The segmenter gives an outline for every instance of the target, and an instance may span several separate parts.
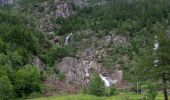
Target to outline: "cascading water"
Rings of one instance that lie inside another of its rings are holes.
[[[155,41],[154,46],[154,50],[157,50],[159,46],[159,44],[157,40],[157,36],[155,36]]]
[[[158,49],[159,45],[157,38],[159,37],[155,36],[155,41],[154,46],[153,50],[154,49],[154,56],[156,52],[155,51]],[[159,61],[160,60],[156,59],[153,61],[154,65],[154,66],[158,66]]]
[[[159,45],[158,42],[154,44],[154,50],[158,49]]]
[[[101,79],[104,81],[106,87],[109,87],[110,85],[110,84],[106,77],[105,77],[100,74]]]
[[[73,34],[72,33],[68,35],[65,40],[65,45],[68,45],[68,41]]]

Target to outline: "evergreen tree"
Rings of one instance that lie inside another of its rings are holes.
[[[156,25],[156,30],[158,33],[158,40],[159,46],[157,51],[156,52],[156,56],[158,60],[156,71],[158,72],[158,76],[159,76],[161,80],[162,78],[163,86],[163,91],[165,99],[166,100],[168,100],[167,86],[167,82],[170,81],[169,77],[170,73],[170,55],[169,57],[170,53],[170,37],[166,34],[165,30],[162,26],[162,25],[158,23],[158,25]]]
[[[169,82],[170,80],[169,74],[170,74],[170,41],[170,37],[166,34],[165,29],[160,23],[156,23],[154,27],[154,31],[156,34],[154,35],[158,38],[155,38],[159,45],[154,50],[152,49],[145,51],[145,55],[138,57],[138,58],[137,62],[135,71],[136,69],[137,75],[141,78],[139,79],[144,79],[144,80],[148,79],[149,80],[153,80],[155,82],[160,82],[161,79],[162,81],[163,92],[165,100],[168,100],[167,86],[167,82]]]
[[[31,65],[25,65],[25,66],[16,72],[14,86],[15,86],[15,90],[17,94],[19,97],[24,96],[26,96],[33,92],[39,92],[40,90],[40,73],[36,67]]]
[[[104,96],[105,94],[105,87],[104,83],[100,77],[99,75],[95,74],[91,77],[90,81],[88,89],[89,88],[90,95],[91,94],[98,96]]]

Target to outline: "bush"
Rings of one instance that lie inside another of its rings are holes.
[[[48,60],[49,63],[52,64],[55,62],[55,61],[68,56],[73,56],[74,54],[74,49],[67,47],[65,47],[53,46],[49,51],[47,54]]]
[[[62,73],[58,73],[57,76],[58,80],[63,81],[65,78],[64,74]]]
[[[100,96],[104,96],[105,94],[105,87],[104,83],[100,77],[99,75],[95,74],[91,77],[90,81],[88,89],[89,89],[89,93],[93,95]]]
[[[27,65],[25,66],[16,72],[14,86],[15,84],[15,90],[16,92],[19,97],[26,96],[32,93],[33,92],[39,92],[40,90],[40,73],[36,67],[31,65]]]
[[[153,84],[148,84],[148,88],[147,86],[148,90],[146,96],[145,94],[145,99],[148,100],[156,100],[156,96],[158,95],[157,85]]]
[[[0,76],[0,100],[8,100],[12,98],[14,94],[13,93],[13,85],[12,85],[10,80],[9,79],[7,75],[2,75],[4,76]],[[1,72],[0,74],[2,74]]]
[[[0,54],[0,64],[1,66],[7,64],[5,63],[10,63],[8,58],[5,54],[1,53]]]
[[[32,93],[27,97],[28,99],[37,98],[43,96],[38,92],[34,92]]]
[[[52,91],[53,91],[54,87],[52,86],[50,85],[52,84],[41,84],[40,87],[41,93],[42,95],[46,95]]]
[[[107,89],[106,87],[105,95],[108,96],[112,96],[117,94],[117,91],[115,87],[108,87]]]
[[[19,56],[19,53],[16,51],[12,52],[8,52],[10,53],[8,55],[13,67],[13,68],[17,69],[21,66],[23,66],[23,61],[24,63],[23,58],[20,54]]]

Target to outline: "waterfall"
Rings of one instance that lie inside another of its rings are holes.
[[[154,49],[154,56],[156,52],[155,51],[158,49],[159,45],[157,38],[159,37],[155,36],[155,40],[153,41],[155,41],[154,46],[153,50]],[[158,66],[159,60],[157,58],[153,61],[154,65],[154,66]]]
[[[101,79],[104,81],[106,87],[109,87],[110,85],[110,84],[106,77],[105,77],[100,74]]]
[[[73,34],[72,33],[68,35],[65,39],[65,45],[68,45],[68,41]]]
[[[157,36],[155,36],[155,41],[154,46],[154,50],[157,50],[159,46],[159,44],[157,40]]]
[[[154,50],[158,49],[159,45],[157,41],[154,45]]]

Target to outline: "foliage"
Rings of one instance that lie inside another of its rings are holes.
[[[88,28],[97,29],[110,29],[119,27],[128,31],[133,32],[141,29],[141,27],[146,27],[144,26],[150,27],[150,25],[154,23],[158,20],[162,20],[159,18],[163,18],[163,19],[168,17],[168,13],[169,9],[168,7],[169,1],[167,0],[159,1],[159,0],[155,2],[154,0],[150,0],[148,1],[144,0],[140,0],[136,1],[137,0],[132,0],[131,3],[129,3],[123,0],[110,0],[107,4],[99,6],[86,7],[83,9],[78,11],[78,14],[67,19],[58,19],[60,20],[59,22],[57,18],[56,24],[57,23],[63,26],[62,27],[59,31],[60,34],[65,33],[77,30],[88,29]]]
[[[42,95],[38,92],[34,92],[32,93],[27,97],[28,99],[41,97]]]
[[[0,97],[4,97],[1,99],[10,99],[16,95],[14,95],[16,92],[17,96],[28,95],[32,92],[37,91],[39,91],[40,77],[39,71],[32,66],[30,65],[26,65],[32,63],[30,59],[34,55],[38,55],[42,53],[42,48],[44,44],[44,38],[43,34],[42,34],[33,27],[28,27],[27,25],[28,21],[24,17],[19,15],[10,13],[10,9],[6,10],[6,8],[2,8],[4,9],[0,9],[0,82],[0,86],[1,90]]]
[[[104,96],[105,94],[105,87],[104,83],[100,77],[99,75],[95,74],[91,77],[90,81],[88,89],[89,89],[89,93],[93,95],[100,96]]]
[[[115,87],[107,87],[105,91],[105,95],[108,96],[112,96],[117,94],[117,91]]]
[[[60,100],[77,100],[75,99],[82,100],[126,100],[127,98],[131,100],[143,100],[142,97],[143,95],[134,94],[130,93],[121,93],[121,94],[109,97],[99,97],[92,95],[82,94],[68,95],[59,95],[46,97],[31,99],[32,100],[57,100],[55,99]],[[164,100],[163,97],[163,95],[159,94],[156,99],[159,100]]]
[[[64,74],[62,73],[58,73],[57,76],[58,80],[63,81],[65,78]]]
[[[62,58],[69,56],[73,56],[75,51],[73,51],[75,50],[69,47],[60,47],[56,45],[57,46],[53,46],[52,49],[51,47],[47,54],[48,58],[46,59],[48,59],[48,63],[51,64],[53,64],[56,60],[60,60]]]
[[[25,66],[17,71],[15,77],[16,77],[15,80],[14,84],[16,93],[17,93],[17,95],[21,97],[22,96],[26,96],[33,92],[39,92],[40,90],[40,73],[38,69],[34,66],[30,65],[25,65]]]
[[[163,88],[165,97],[167,97],[167,82],[170,81],[169,78],[169,72],[170,66],[169,68],[170,62],[170,56],[169,58],[170,51],[169,46],[170,48],[170,39],[167,35],[165,31],[164,27],[161,23],[157,22],[154,26],[154,32],[156,33],[154,37],[158,37],[154,39],[156,40],[154,41],[158,41],[159,46],[158,48],[153,50],[154,49],[146,49],[146,50],[143,55],[139,57],[136,64],[136,75],[142,80],[154,80],[156,82],[160,82],[160,80],[162,80]]]
[[[148,84],[148,88],[147,86],[148,90],[146,96],[147,100],[156,100],[156,96],[158,95],[158,90],[156,85],[154,84]]]
[[[102,0],[87,0],[94,6],[88,6],[84,8],[79,9],[72,3],[73,8],[77,13],[73,16],[66,18],[57,18],[55,22],[59,27],[55,31],[60,35],[66,34],[74,31],[91,29],[96,31],[95,37],[101,38],[108,35],[108,31],[113,30],[116,28],[122,31],[122,32],[115,35],[124,35],[129,38],[127,45],[110,46],[111,50],[109,54],[111,57],[101,62],[112,68],[116,65],[121,65],[123,70],[125,73],[124,75],[126,79],[133,80],[139,79],[140,81],[149,80],[153,80],[159,82],[164,77],[165,81],[169,81],[170,59],[169,54],[170,56],[170,40],[168,36],[165,31],[166,27],[170,24],[169,18],[170,20],[170,1],[168,0],[105,0],[109,3],[101,5],[94,5]],[[40,92],[40,73],[33,65],[27,65],[32,63],[32,56],[40,56],[47,66],[53,66],[55,61],[59,61],[63,58],[69,56],[75,56],[75,50],[71,47],[66,47],[54,46],[47,51],[47,53],[42,53],[45,41],[43,34],[35,29],[35,27],[29,24],[34,22],[31,20],[28,21],[22,14],[25,14],[25,16],[34,9],[30,8],[30,4],[33,8],[38,7],[41,3],[46,1],[44,0],[19,0],[20,6],[22,10],[24,11],[22,13],[12,14],[16,11],[14,9],[10,11],[0,8],[0,81],[0,85],[2,95],[3,99],[10,99],[16,91],[17,96],[32,95],[36,92]],[[91,80],[89,86],[90,93],[98,96],[115,94],[115,89],[108,89],[105,91],[104,83],[101,80],[99,76],[95,75]],[[73,37],[74,41],[78,42],[84,38],[88,38],[93,36],[87,32]],[[158,38],[158,41],[160,46],[153,57],[153,43],[155,34]],[[153,61],[156,59],[160,60],[157,67],[154,66]],[[58,74],[59,79],[64,79],[63,75]],[[127,57],[128,61],[124,61],[122,57]],[[99,32],[99,30],[104,30],[104,32]],[[23,8],[27,7],[30,9],[22,9]],[[54,0],[47,0],[52,1]],[[32,94],[30,93],[35,92]]]
[[[0,99],[5,100],[7,100],[13,97],[14,95],[13,85],[12,85],[10,80],[9,79],[7,75],[1,75],[3,76],[0,75],[0,95]],[[1,71],[1,70],[0,69],[0,71]],[[1,74],[3,73],[0,73]]]

